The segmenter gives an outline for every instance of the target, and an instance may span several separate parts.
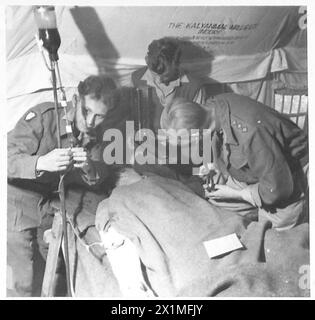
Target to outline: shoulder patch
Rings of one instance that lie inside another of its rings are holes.
[[[31,111],[25,116],[25,120],[28,121],[34,118],[35,116],[36,118],[36,113],[32,111]]]

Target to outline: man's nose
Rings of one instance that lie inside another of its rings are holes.
[[[87,120],[86,120],[88,128],[89,127],[93,127],[95,122],[95,114],[90,114],[87,116]]]

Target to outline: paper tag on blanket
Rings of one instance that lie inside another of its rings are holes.
[[[242,248],[243,248],[243,244],[240,241],[235,233],[226,236],[203,242],[204,245],[208,255],[211,258],[216,257],[223,254]]]

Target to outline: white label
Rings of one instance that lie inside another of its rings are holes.
[[[244,247],[243,246],[242,244],[235,233],[215,239],[203,242],[204,245],[208,255],[211,258],[230,252]]]
[[[66,132],[68,133],[72,133],[72,129],[71,125],[66,125]]]

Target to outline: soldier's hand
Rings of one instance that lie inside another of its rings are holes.
[[[205,190],[205,194],[206,198],[209,198],[209,200],[213,200],[218,201],[226,199],[232,200],[242,200],[242,195],[240,190],[237,190],[230,187],[226,185],[221,185],[217,184],[216,186],[215,184],[215,190],[211,191],[208,191],[204,186]]]
[[[76,147],[71,149],[74,162],[74,167],[79,168],[83,168],[88,165],[88,159],[89,161],[88,155],[84,148],[82,147]]]
[[[58,148],[51,151],[45,155],[39,157],[36,166],[36,170],[39,171],[57,172],[66,170],[68,166],[72,163],[72,153],[70,149],[64,149],[60,148],[59,150]]]

